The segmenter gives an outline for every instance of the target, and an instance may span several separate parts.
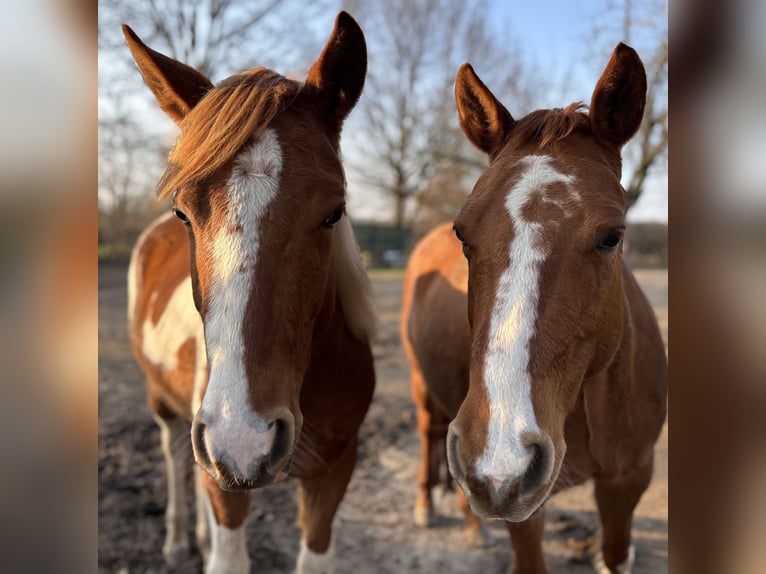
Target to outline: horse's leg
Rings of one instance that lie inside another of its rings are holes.
[[[182,417],[173,415],[159,404],[153,416],[160,429],[162,450],[165,459],[168,497],[165,515],[166,535],[162,551],[168,565],[174,566],[189,553],[189,544],[187,536],[188,514],[186,503],[186,481],[188,467],[192,459],[189,423]]]
[[[208,498],[203,481],[202,475],[203,471],[199,466],[195,464],[194,469],[196,516],[195,532],[198,551],[199,551],[203,558],[203,563],[207,564],[209,559],[211,549],[208,502]]]
[[[601,520],[602,530],[601,552],[596,553],[593,558],[594,568],[598,574],[629,574],[634,560],[634,549],[631,543],[631,533],[633,513],[638,502],[650,483],[653,469],[653,459],[646,466],[640,469],[628,478],[617,481],[595,480],[595,496]]]
[[[416,525],[425,527],[432,526],[434,519],[433,502],[431,492],[434,486],[439,483],[439,474],[441,464],[446,455],[445,447],[448,419],[440,413],[429,396],[429,391],[419,368],[415,365],[411,365],[411,385],[412,393],[417,409],[417,421],[420,440],[420,465],[418,473],[418,493],[413,512],[413,518]]]
[[[490,538],[481,521],[477,515],[472,510],[462,489],[458,486],[456,490],[456,502],[458,509],[464,514],[464,534],[468,542],[473,546],[487,546],[490,542]]]
[[[302,533],[301,546],[297,562],[297,574],[331,574],[334,569],[334,544],[332,538],[332,522],[338,507],[344,495],[356,462],[357,443],[355,438],[353,443],[349,444],[345,452],[326,475],[302,478],[300,483],[299,522]]]
[[[249,513],[250,491],[222,491],[211,477],[205,472],[200,472],[207,496],[207,503],[208,519],[211,547],[209,559],[205,568],[205,574],[229,574],[238,573],[249,574],[251,561],[248,554],[245,535],[246,519]]]
[[[543,507],[526,521],[519,523],[506,522],[509,531],[515,556],[514,574],[548,574],[543,557],[542,546],[545,518],[545,511]]]

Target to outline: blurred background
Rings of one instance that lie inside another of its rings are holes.
[[[345,126],[342,144],[348,179],[349,210],[362,248],[373,266],[402,266],[415,240],[439,223],[453,219],[487,161],[467,140],[459,128],[453,94],[455,74],[462,63],[469,60],[483,80],[517,119],[538,108],[560,107],[577,100],[589,103],[593,87],[618,40],[636,47],[645,62],[649,79],[648,110],[639,134],[626,149],[624,183],[630,204],[628,253],[642,264],[667,265],[668,24],[667,0],[581,0],[570,2],[509,2],[502,0],[401,0],[379,1],[223,0],[186,2],[113,0],[99,4],[99,239],[101,257],[125,258],[142,227],[168,206],[153,199],[153,190],[178,129],[159,109],[139,75],[121,36],[120,23],[127,22],[152,48],[194,66],[216,82],[238,70],[264,65],[301,80],[331,32],[334,14],[343,7],[357,19],[365,31],[369,55],[368,78],[360,103]]]
[[[33,0],[5,3],[0,24],[0,66],[3,71],[0,144],[0,452],[7,463],[0,477],[0,549],[8,572],[95,572],[96,480],[91,465],[97,419],[97,257],[120,253],[157,206],[151,195],[155,176],[176,134],[154,107],[121,42],[118,24],[127,20],[153,47],[207,69],[215,81],[242,67],[267,64],[300,77],[328,34],[338,4],[310,2],[247,2],[240,11],[275,6],[272,18],[253,22],[257,35],[239,40],[208,57],[186,55],[151,24],[151,6],[164,10],[163,3],[85,2]],[[657,110],[667,95],[674,107],[674,164],[669,171],[666,147],[650,165],[629,221],[667,223],[667,202],[673,205],[673,350],[670,401],[674,419],[671,572],[763,572],[766,567],[766,452],[766,332],[766,225],[766,125],[766,52],[764,3],[757,0],[678,2],[668,8],[674,54],[672,95],[663,76]],[[537,107],[589,99],[593,83],[616,40],[629,40],[649,65],[668,38],[662,30],[666,4],[574,0],[570,2],[500,3],[454,3],[467,13],[439,34],[435,25],[408,29],[407,40],[426,39],[414,55],[389,30],[398,13],[395,2],[347,4],[364,28],[370,45],[371,73],[363,99],[345,133],[351,214],[359,223],[409,230],[391,250],[406,250],[425,211],[446,219],[455,202],[440,208],[441,197],[468,193],[479,160],[458,140],[441,144],[456,127],[450,83],[459,64],[468,59],[515,116]],[[370,87],[392,81],[396,72],[418,97],[374,99]],[[404,128],[363,128],[383,110],[396,110]],[[419,166],[394,167],[397,161],[415,161],[437,141],[440,155]],[[389,155],[353,155],[354,144],[392,149]],[[428,192],[441,180],[455,186],[428,202]],[[473,53],[475,35],[486,36],[491,48]],[[626,160],[625,189],[641,161]],[[441,131],[412,126],[422,120],[429,126],[447,122]],[[410,75],[404,61],[425,57]],[[401,7],[411,11],[422,4],[414,1]],[[661,139],[656,126],[649,141]]]

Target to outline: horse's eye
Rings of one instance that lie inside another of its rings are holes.
[[[174,207],[172,210],[175,216],[179,219],[185,224],[183,225],[190,225],[190,221],[186,214],[182,211],[179,209]]]
[[[330,229],[336,225],[343,215],[344,211],[344,207],[339,207],[334,211],[327,217],[321,223],[322,227]]]
[[[611,251],[615,249],[619,244],[622,238],[623,232],[621,229],[617,229],[611,231],[598,242],[596,249],[600,251]]]
[[[460,232],[455,226],[453,226],[453,230],[458,240],[464,245],[468,244],[467,243],[465,239]]]
[[[462,246],[462,250],[465,257],[468,258],[469,256],[469,245],[467,241],[458,229],[453,224],[453,230],[457,239],[461,242]]]

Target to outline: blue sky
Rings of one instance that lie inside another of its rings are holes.
[[[590,102],[592,91],[617,42],[627,40],[646,59],[649,48],[655,46],[654,31],[650,35],[640,30],[632,30],[633,37],[625,39],[621,12],[615,7],[623,4],[618,0],[539,0],[535,1],[505,0],[489,0],[489,23],[500,38],[507,37],[519,45],[526,60],[528,70],[539,71],[550,91],[539,96],[534,103],[536,108],[560,107],[575,101]],[[628,221],[668,221],[667,192],[667,170],[657,170],[646,180],[643,193],[628,215]],[[358,219],[367,219],[388,209],[389,198],[370,197],[361,182],[355,181],[353,173],[349,172],[349,204],[351,213]],[[648,5],[666,5],[666,0],[632,0],[633,8],[638,9]],[[511,102],[505,102],[513,113],[521,114],[532,110],[514,110]],[[666,15],[657,14],[657,18],[665,18],[666,27]]]
[[[584,0],[552,1],[548,0],[526,1],[493,0],[490,7],[494,15],[492,20],[498,32],[502,33],[506,30],[519,40],[524,50],[545,73],[560,77],[570,71],[573,56],[584,49],[583,43],[590,31],[591,25],[589,15],[597,12],[603,0]]]
[[[619,4],[611,0],[540,0],[534,1],[490,0],[493,24],[499,34],[508,33],[519,41],[533,69],[543,70],[547,77],[556,79],[560,92],[548,95],[552,101],[540,102],[540,106],[549,105],[559,106],[578,100],[589,102],[593,88],[610,55],[609,50],[619,41],[625,41],[621,19],[616,18],[603,26],[602,38],[597,43],[594,34],[594,22],[603,19],[608,5]],[[629,219],[634,221],[645,220],[668,221],[667,194],[667,170],[659,170],[647,181],[644,193],[629,214]],[[629,41],[644,58],[646,35],[638,29]],[[661,4],[653,0],[633,0],[634,7],[649,3]],[[604,45],[603,57],[598,57],[600,44]]]

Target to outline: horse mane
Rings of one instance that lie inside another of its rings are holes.
[[[524,142],[538,141],[538,147],[542,149],[565,138],[575,131],[586,130],[590,129],[590,116],[586,113],[587,107],[581,102],[576,102],[562,108],[539,110],[532,112],[519,120],[513,127],[513,135],[519,134]]]
[[[265,68],[257,68],[231,76],[210,89],[185,118],[180,122],[181,133],[169,155],[168,166],[158,184],[156,193],[159,198],[164,198],[183,184],[202,181],[213,174],[234,157],[251,137],[258,137],[278,113],[285,109],[293,102],[301,88],[301,84]]]
[[[376,317],[373,292],[349,218],[345,215],[338,223],[336,227],[333,247],[336,270],[336,287],[339,300],[343,310],[347,325],[353,336],[362,341],[372,342],[375,336],[376,324]]]

